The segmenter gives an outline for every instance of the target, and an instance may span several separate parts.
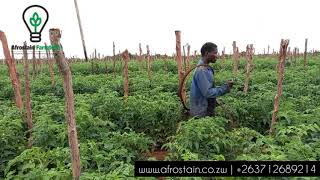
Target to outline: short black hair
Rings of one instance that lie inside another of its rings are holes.
[[[202,58],[208,51],[208,53],[217,49],[217,45],[213,43],[209,42],[205,43],[201,48],[201,52]]]

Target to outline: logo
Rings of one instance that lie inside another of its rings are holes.
[[[24,22],[28,29],[30,33],[30,41],[33,42],[40,42],[41,40],[41,33],[45,26],[48,21],[49,17],[48,11],[43,7],[39,5],[34,5],[27,7],[24,11],[22,17]]]

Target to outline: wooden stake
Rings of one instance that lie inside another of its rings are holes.
[[[107,76],[108,74],[108,67],[107,63],[108,59],[107,57],[103,57],[105,65],[105,72]]]
[[[183,69],[185,73],[187,69],[186,68],[187,64],[186,66],[186,57],[185,46],[183,46]]]
[[[49,53],[51,51],[46,48],[46,52],[47,60],[48,67],[51,79],[51,84],[53,88],[55,86],[55,82],[54,71],[52,65],[52,63],[50,59],[51,59]],[[47,47],[47,45],[45,42],[45,47]]]
[[[85,57],[85,61],[88,62],[88,60],[86,48],[84,37],[82,28],[80,16],[78,7],[77,2],[77,0],[74,0],[75,7],[77,15],[78,23],[79,25],[80,33],[82,41],[83,49]]]
[[[165,63],[164,64],[165,74],[168,74],[168,63],[167,56],[165,53],[164,58]]]
[[[277,91],[277,95],[275,96],[274,109],[272,114],[272,118],[270,130],[270,134],[272,134],[274,130],[274,126],[276,122],[277,118],[277,114],[279,110],[279,106],[280,100],[282,93],[282,83],[284,78],[285,64],[286,55],[287,49],[289,43],[289,39],[285,40],[282,39],[281,41],[279,55],[279,62],[280,60],[279,67],[278,80]]]
[[[17,72],[15,62],[13,58],[11,57],[10,52],[8,45],[6,36],[4,32],[0,31],[0,39],[2,43],[3,50],[5,58],[7,63],[9,74],[14,91],[15,101],[17,107],[21,112],[23,109],[23,103],[20,88],[21,90],[20,81]]]
[[[305,45],[304,58],[304,68],[306,71],[307,67],[307,49],[308,39],[305,39]]]
[[[187,48],[187,59],[186,57],[187,65],[187,70],[191,69],[190,68],[190,46],[188,43]]]
[[[123,54],[124,64],[124,94],[125,102],[127,102],[127,100],[129,92],[129,84],[128,71],[128,67],[129,55],[128,50],[125,50]]]
[[[238,57],[239,57],[236,45],[236,41],[233,41],[233,45],[232,43],[233,49],[233,73],[234,77],[236,77],[238,70],[238,62],[239,64],[238,60],[239,61]]]
[[[182,69],[182,63],[181,46],[181,31],[175,31],[176,41],[176,59],[178,70],[179,84],[181,84],[183,80],[184,74],[183,70]],[[184,101],[186,100],[186,96],[185,87],[183,87],[182,94],[183,99]]]
[[[54,50],[53,53],[57,64],[61,74],[62,74],[63,84],[65,95],[66,112],[66,116],[68,127],[68,135],[69,143],[71,151],[71,157],[72,167],[73,179],[78,180],[79,180],[80,175],[81,171],[80,160],[79,147],[77,134],[75,117],[74,106],[74,97],[72,83],[72,76],[67,62],[65,58],[64,53],[62,50],[62,47],[60,43],[61,34],[59,29],[50,29],[49,32],[50,32],[50,36],[51,44],[55,46],[57,46],[61,48],[60,50]]]
[[[143,66],[142,62],[143,62],[142,52],[141,43],[139,43],[139,56],[138,61],[139,59],[139,64],[140,72],[142,70]]]
[[[150,52],[148,44],[146,47],[147,49],[147,67],[149,80],[151,81],[152,77],[151,72],[151,64],[150,60],[151,62],[150,57]]]
[[[115,79],[115,62],[116,64],[115,60],[116,62],[115,57],[116,59],[115,54],[115,44],[113,41],[113,76]]]
[[[297,61],[298,53],[298,49],[299,48],[295,47],[295,51],[294,55],[295,61]]]
[[[96,48],[93,53],[93,58],[91,62],[92,72],[94,72],[94,61],[98,60],[97,59],[97,55]]]
[[[31,131],[33,126],[32,117],[31,99],[30,90],[29,72],[29,63],[27,51],[26,49],[23,49],[24,65],[25,84],[25,100],[26,116],[26,120],[28,128],[29,134],[28,147],[31,148],[32,146],[32,133]],[[27,46],[27,44],[28,43],[24,42],[24,45]]]
[[[244,86],[244,90],[243,90],[245,95],[247,95],[248,89],[249,87],[250,75],[252,71],[252,66],[253,50],[253,45],[251,44],[249,45],[247,45],[246,52],[246,58],[247,62],[246,67],[246,77]]]
[[[39,70],[38,74],[41,74],[42,72],[42,65],[41,62],[42,64],[41,59],[40,49],[38,52],[38,61],[37,59],[38,65],[38,72]]]
[[[37,68],[36,64],[35,49],[34,47],[32,52],[33,52],[32,64],[33,64],[32,68],[33,74],[33,78],[34,80],[37,74],[35,73],[37,72],[36,68]]]
[[[121,58],[121,51],[119,49],[119,52],[117,56],[117,61],[120,61],[120,67],[123,68],[123,66]]]

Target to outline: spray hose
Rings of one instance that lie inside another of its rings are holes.
[[[178,91],[178,95],[182,104],[184,109],[188,111],[190,111],[190,109],[186,106],[186,102],[185,102],[183,97],[182,92],[184,88],[186,78],[187,78],[190,73],[191,72],[196,68],[201,66],[208,67],[212,67],[206,64],[200,64],[202,65],[198,65],[193,67],[189,69],[188,70],[184,75],[181,82],[180,82]]]

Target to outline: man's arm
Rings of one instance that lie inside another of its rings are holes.
[[[200,69],[198,70],[197,70],[195,78],[196,78],[197,84],[200,89],[201,93],[201,94],[207,98],[212,98],[216,97],[221,96],[229,92],[230,90],[230,89],[227,84],[222,85],[224,86],[218,87],[213,88],[206,76],[206,72],[204,70]]]

